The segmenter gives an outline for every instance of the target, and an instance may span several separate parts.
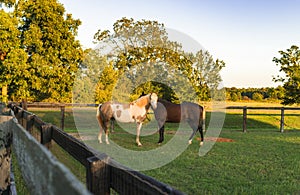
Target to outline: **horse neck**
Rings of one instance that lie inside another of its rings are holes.
[[[135,104],[139,107],[145,107],[147,111],[149,109],[150,105],[150,95],[145,95],[147,96],[144,96],[135,101]]]

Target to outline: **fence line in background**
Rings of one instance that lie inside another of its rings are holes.
[[[238,106],[228,106],[230,107],[226,107],[226,109],[231,109],[240,110],[238,109],[242,110],[243,116],[243,132],[247,132],[247,111],[250,110],[280,110],[281,112],[280,117],[281,115],[280,124],[280,132],[283,133],[284,131],[284,122],[285,110],[300,110],[300,108],[298,107],[256,107]]]
[[[279,128],[282,133],[284,132],[284,124],[285,110],[300,110],[300,107],[258,107],[248,106],[250,107],[244,106],[230,106],[225,108],[228,109],[242,110],[243,119],[242,124],[242,128],[243,132],[247,132],[247,116],[248,110],[279,110],[281,111],[280,116],[281,114],[280,122],[280,126]],[[97,107],[98,105],[99,104],[94,104],[74,103],[68,103],[64,104],[54,103],[37,103],[39,102],[35,103],[27,104],[28,107],[37,108],[60,108],[61,114],[61,120],[60,126],[63,131],[64,129],[65,109],[65,107]]]
[[[40,143],[49,148],[51,147],[51,139],[59,145],[66,151],[86,168],[86,185],[88,190],[95,194],[109,194],[111,189],[112,189],[120,194],[181,194],[183,193],[169,186],[141,173],[130,169],[116,162],[104,153],[100,153],[84,144],[84,143],[69,135],[54,125],[43,122],[41,119],[32,113],[25,110],[18,106],[11,104],[10,107],[14,113],[19,122],[28,132],[32,132],[33,126],[40,130]],[[27,107],[32,107],[29,103]]]

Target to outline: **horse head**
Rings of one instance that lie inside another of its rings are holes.
[[[143,91],[142,93],[139,97],[140,100],[142,98],[143,99],[147,98],[148,103],[147,101],[148,106],[150,106],[153,108],[151,109],[156,109],[157,107],[158,97],[156,93],[145,94]]]
[[[157,107],[157,105],[158,97],[156,93],[151,93],[149,97],[150,101],[150,106],[151,104],[152,109],[156,109]]]

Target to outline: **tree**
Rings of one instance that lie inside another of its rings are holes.
[[[19,39],[20,33],[18,29],[18,22],[16,18],[14,18],[12,14],[7,13],[3,10],[0,10],[0,29],[0,73],[0,88],[8,88],[9,90],[10,98],[17,97],[21,99],[29,97],[28,81],[30,74],[29,68],[26,63],[28,57],[24,50],[20,48],[21,43]],[[8,97],[1,97],[2,101],[6,102]]]
[[[261,93],[257,92],[254,92],[252,95],[252,100],[258,101],[262,101],[264,98],[264,97]]]
[[[211,55],[205,51],[199,51],[196,55],[194,54],[184,52],[180,43],[168,40],[168,35],[163,24],[153,21],[146,20],[136,21],[132,19],[123,18],[115,22],[112,34],[107,30],[101,31],[100,29],[94,36],[95,40],[105,51],[110,50],[109,56],[113,62],[114,68],[120,72],[119,76],[130,69],[133,70],[131,74],[127,75],[130,80],[134,80],[138,78],[137,70],[140,65],[140,69],[148,69],[153,70],[159,68],[155,75],[156,78],[165,79],[166,70],[170,70],[170,66],[174,69],[168,72],[168,77],[174,77],[174,75],[182,75],[187,78],[189,83],[193,86],[195,91],[200,99],[209,99],[209,87],[217,88],[221,80],[219,72],[224,66],[226,64],[221,60],[214,61]],[[158,84],[158,82],[150,82],[150,84]],[[186,89],[187,87],[182,86],[181,89]],[[175,86],[179,87],[178,83],[175,83]],[[140,85],[144,87],[148,85]],[[143,67],[148,66],[147,68]]]
[[[273,60],[276,64],[276,65],[280,66],[280,72],[284,72],[284,76],[277,76],[277,78],[272,78],[276,82],[283,82],[284,94],[283,101],[281,102],[285,105],[298,104],[300,103],[300,51],[298,46],[293,45],[293,46],[285,51],[279,51],[279,54],[282,56],[279,58],[274,57]]]
[[[96,87],[96,102],[99,103],[105,102],[111,100],[112,94],[114,88],[116,83],[116,79],[118,76],[118,72],[113,69],[112,65],[108,66],[106,66],[102,72],[100,79]]]
[[[78,65],[82,59],[82,50],[79,42],[75,40],[78,27],[81,22],[73,19],[71,14],[65,14],[65,10],[63,6],[55,0],[50,0],[46,1],[42,0],[19,0],[14,9],[14,14],[19,20],[20,41],[21,47],[27,54],[28,58],[26,62],[29,68],[30,76],[27,80],[28,86],[30,90],[30,96],[34,98],[37,101],[56,101],[69,102],[71,99],[71,92],[75,76],[78,69]]]

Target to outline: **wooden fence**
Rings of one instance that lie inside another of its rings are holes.
[[[28,189],[31,194],[63,194],[65,193],[82,195],[90,193],[66,167],[58,161],[57,161],[55,157],[19,124],[18,121],[7,113],[0,112],[0,154],[0,194],[15,194],[17,193],[14,182],[14,178],[11,169],[11,150],[13,150],[23,177]]]
[[[280,132],[284,133],[284,124],[285,110],[300,110],[300,108],[298,107],[256,107],[238,106],[232,106],[225,108],[228,109],[242,110],[243,116],[243,123],[242,121],[243,127],[243,132],[247,132],[247,116],[248,110],[276,110],[280,111],[281,118],[280,121]]]
[[[237,106],[228,106],[230,107],[226,107],[226,109],[242,110],[243,119],[242,124],[242,126],[243,132],[247,132],[247,118],[248,110],[276,110],[280,111],[281,118],[280,121],[280,132],[284,132],[284,123],[285,111],[288,110],[299,110],[300,112],[300,107],[257,107]],[[65,110],[65,107],[95,107],[99,105],[97,104],[82,104],[78,103],[74,104],[65,104],[45,103],[31,103],[33,104],[29,104],[26,106],[33,108],[59,108],[61,112],[60,128],[64,131]]]
[[[41,119],[32,113],[25,110],[18,106],[11,104],[10,107],[14,113],[19,122],[28,132],[32,133],[34,127],[39,129],[40,137],[40,143],[47,147],[51,147],[51,141],[53,140],[86,168],[86,185],[88,190],[94,194],[110,194],[111,189],[120,194],[181,194],[183,193],[173,188],[150,177],[119,164],[104,153],[100,153],[92,148],[91,148],[75,138],[69,135],[54,125],[43,122]]]

